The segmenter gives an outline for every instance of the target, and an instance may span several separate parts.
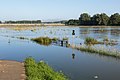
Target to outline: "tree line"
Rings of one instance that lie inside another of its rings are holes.
[[[110,16],[110,17],[106,14],[105,13],[97,14],[96,14],[91,17],[88,13],[84,13],[80,15],[79,19],[71,19],[69,20],[64,24],[69,25],[76,25],[76,26],[81,25],[85,25],[85,26],[90,25],[94,25],[103,26],[101,25],[106,26],[120,26],[120,14],[118,13],[116,13]]]
[[[11,24],[37,24],[41,23],[41,20],[22,20],[20,21],[9,21],[1,22],[0,20],[0,23]]]

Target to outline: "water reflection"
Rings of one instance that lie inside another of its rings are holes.
[[[10,38],[8,41],[9,45],[11,41],[10,42]]]

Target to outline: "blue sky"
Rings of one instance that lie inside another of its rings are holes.
[[[40,19],[44,21],[57,20],[64,20],[73,18],[74,19],[79,17],[81,13],[87,12],[88,13],[91,15],[98,13],[107,13],[109,15],[117,12],[120,13],[120,0],[0,0],[0,20],[26,20],[31,19],[33,20]]]

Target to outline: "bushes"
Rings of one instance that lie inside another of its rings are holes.
[[[29,57],[29,59],[28,57],[25,61],[25,66],[26,70],[27,80],[68,80],[66,77],[66,75],[65,77],[63,73],[56,72],[49,66],[45,63],[46,62],[41,61],[38,63],[36,63],[34,59]]]

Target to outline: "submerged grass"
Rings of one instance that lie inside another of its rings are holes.
[[[52,39],[51,39],[48,37],[41,37],[32,39],[31,40],[36,42],[42,45],[46,45],[47,46],[51,44],[52,43]]]
[[[91,37],[87,37],[84,42],[86,45],[93,45],[97,44],[101,44],[105,45],[103,44],[107,45],[111,45],[111,46],[119,44],[116,42],[118,41],[110,40],[107,38],[103,39],[103,41],[98,41],[98,40]]]
[[[77,50],[79,50],[91,53],[96,53],[102,55],[109,56],[117,58],[120,58],[120,52],[112,50],[113,51],[104,49],[99,49],[93,48],[89,46],[85,47],[81,46],[82,47],[76,47]]]
[[[99,44],[99,42],[95,39],[91,37],[87,37],[85,40],[85,44],[90,45]]]
[[[26,70],[27,80],[68,80],[65,75],[61,72],[56,72],[49,66],[45,63],[46,62],[41,61],[38,63],[36,63],[34,59],[30,57],[28,58],[26,58],[25,61],[25,66]]]
[[[33,39],[31,39],[32,41],[36,42],[41,45],[49,46],[52,42],[56,42],[57,43],[58,40],[60,42],[60,41],[65,41],[65,40],[68,40],[68,38],[63,38],[63,40],[60,40],[60,39],[55,37],[54,38],[49,38],[49,37],[38,37],[38,38],[33,38]],[[60,40],[60,41],[59,40]]]

